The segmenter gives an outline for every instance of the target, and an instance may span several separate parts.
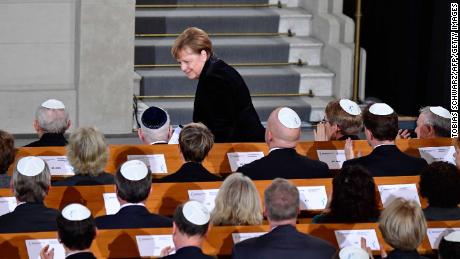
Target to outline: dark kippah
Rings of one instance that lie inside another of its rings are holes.
[[[141,121],[144,126],[151,129],[157,129],[162,127],[167,121],[167,115],[166,113],[163,109],[153,106],[145,110],[143,114],[142,113]]]

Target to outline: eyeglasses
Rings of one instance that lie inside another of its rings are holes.
[[[319,122],[324,123],[329,123],[330,121],[325,118],[327,117],[325,117]]]

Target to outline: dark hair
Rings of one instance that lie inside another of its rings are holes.
[[[91,215],[90,218],[80,221],[71,221],[64,218],[60,212],[56,220],[59,238],[62,243],[68,248],[72,250],[82,250],[90,248],[91,244],[94,239],[96,235],[96,227],[94,219]]]
[[[212,133],[204,124],[200,123],[190,123],[185,126],[181,131],[179,135],[179,145],[182,155],[186,161],[198,162],[199,163],[203,161],[212,147],[214,143],[214,137]]]
[[[460,258],[460,242],[456,242],[448,241],[443,237],[440,242],[439,245],[438,250],[439,258],[442,259],[456,259]]]
[[[14,146],[14,139],[12,135],[7,132],[0,130],[0,174],[3,174],[7,172],[9,167],[14,161],[17,150]]]
[[[330,219],[336,222],[367,222],[373,219],[377,220],[380,213],[379,211],[375,193],[375,184],[373,178],[367,170],[361,166],[345,166],[341,171],[333,180],[333,191],[330,206],[330,210],[326,215],[326,219]]]
[[[391,141],[395,139],[398,133],[398,115],[394,112],[388,115],[374,115],[369,111],[370,105],[364,110],[362,115],[365,128],[369,130],[377,140],[382,141],[387,140]]]
[[[460,171],[456,167],[456,166],[446,162],[439,161],[426,166],[421,172],[419,186],[421,195],[427,198],[430,206],[447,208],[456,207],[459,202],[460,204]]]
[[[209,225],[209,222],[203,225],[196,225],[188,221],[185,217],[182,212],[184,204],[180,204],[182,205],[177,206],[175,212],[173,216],[173,220],[175,224],[180,232],[185,234],[188,236],[194,236],[196,235],[203,236],[207,233]]]
[[[142,179],[138,181],[133,181],[126,179],[120,172],[121,166],[116,173],[114,178],[117,189],[117,195],[124,200],[130,203],[137,203],[143,201],[147,198],[149,194],[151,189],[152,179],[152,175],[149,168],[148,171],[147,176]]]

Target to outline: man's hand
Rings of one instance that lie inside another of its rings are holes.
[[[397,134],[396,139],[411,139],[409,130],[406,129],[402,130],[404,129],[399,129]]]
[[[160,257],[164,257],[169,255],[173,250],[174,252],[174,247],[168,246],[164,248],[163,248],[160,253]]]
[[[314,128],[314,135],[315,141],[327,141],[329,140],[327,136],[326,131],[325,124],[322,122],[321,122],[316,125],[316,131]]]
[[[43,259],[53,259],[54,257],[54,248],[53,248],[49,250],[47,249],[49,249],[49,245],[47,244],[45,247],[44,246],[40,252],[40,258]]]

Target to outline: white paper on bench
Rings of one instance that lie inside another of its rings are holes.
[[[42,248],[49,244],[49,250],[54,248],[54,259],[64,259],[65,257],[65,251],[63,245],[59,243],[60,242],[56,239],[36,239],[32,240],[25,240],[26,245],[29,258],[30,259],[40,259],[40,252]]]
[[[120,209],[120,204],[115,193],[103,193],[104,204],[105,204],[106,215],[112,215],[117,213]]]
[[[345,150],[317,150],[318,157],[320,161],[324,162],[328,165],[329,169],[341,169],[343,164],[346,159],[345,154]]]
[[[407,200],[412,200],[416,201],[419,205],[421,205],[416,186],[415,184],[396,184],[394,185],[378,185],[378,188],[383,206],[385,207],[389,204],[394,200],[399,197]]]
[[[364,229],[360,230],[335,230],[335,236],[340,248],[348,246],[356,246],[361,247],[361,237],[365,238],[367,246],[374,250],[380,250],[380,247],[375,230],[373,229]]]
[[[172,135],[169,141],[168,140],[168,144],[178,144],[179,142],[179,135],[182,129],[183,128],[178,127],[177,126],[174,130]]]
[[[197,201],[203,204],[208,210],[210,212],[214,209],[215,205],[215,199],[217,195],[217,193],[219,189],[206,189],[204,190],[188,190],[189,199]]]
[[[263,157],[264,157],[264,153],[260,151],[256,152],[233,152],[227,153],[227,155],[231,169],[232,172],[234,172],[240,167],[246,164],[250,163]]]
[[[299,190],[300,208],[302,210],[316,210],[325,209],[327,204],[327,200],[328,200],[325,186],[300,186],[296,188]]]
[[[428,228],[427,231],[427,235],[432,249],[438,249],[439,244],[442,238],[443,237],[448,234],[455,231],[460,231],[460,228]]]
[[[151,155],[129,155],[127,156],[128,160],[134,160],[134,159],[143,161],[148,167],[150,167],[151,172],[155,174],[166,174],[167,172],[167,168],[164,154],[153,154]]]
[[[74,170],[73,168],[68,161],[68,160],[66,156],[37,156],[42,159],[47,163],[50,170],[50,174],[53,175],[74,175]]]
[[[268,232],[250,232],[246,233],[232,233],[232,235],[233,243],[236,244],[247,239],[255,237],[258,237],[267,233]]]
[[[437,161],[443,161],[448,162],[455,165],[455,161],[454,156],[455,150],[454,146],[440,146],[438,147],[424,147],[419,148],[420,156],[426,160],[428,164],[430,164]]]
[[[15,197],[0,197],[0,216],[13,211],[17,205],[17,202]]]
[[[174,247],[174,244],[172,239],[172,235],[137,235],[136,238],[138,248],[140,256],[143,257],[156,257],[160,256],[161,250],[166,247],[169,246]],[[169,254],[171,254],[175,253],[175,251],[174,251]]]

